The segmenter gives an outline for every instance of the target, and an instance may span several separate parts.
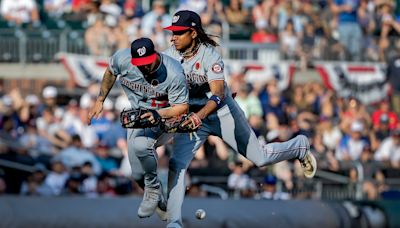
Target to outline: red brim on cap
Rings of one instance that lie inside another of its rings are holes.
[[[152,63],[156,60],[157,54],[155,53],[149,56],[137,58],[132,58],[131,61],[132,65],[139,66],[147,65]]]
[[[181,31],[190,29],[190,27],[182,26],[167,26],[169,27],[165,27],[164,30],[177,31]]]

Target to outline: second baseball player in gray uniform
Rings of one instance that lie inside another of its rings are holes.
[[[196,114],[192,121],[198,123],[199,128],[192,138],[189,133],[179,133],[174,136],[174,143],[172,156],[169,165],[168,199],[167,210],[168,227],[182,227],[181,208],[185,193],[185,173],[195,153],[210,135],[218,136],[233,149],[247,158],[259,167],[276,163],[284,160],[299,159],[302,165],[305,176],[309,178],[314,176],[316,169],[316,160],[309,151],[309,143],[307,138],[301,135],[282,143],[272,143],[262,146],[247,121],[243,112],[232,97],[229,89],[224,80],[224,64],[220,55],[213,46],[217,45],[204,33],[199,15],[191,11],[184,10],[176,13],[173,18],[172,25],[164,29],[173,31],[172,40],[173,46],[164,52],[181,62],[189,85],[189,111]]]
[[[168,56],[155,51],[153,42],[147,38],[140,38],[131,43],[131,49],[122,49],[118,51],[111,57],[108,68],[104,74],[100,93],[94,106],[88,116],[89,125],[92,118],[98,116],[102,110],[103,101],[107,96],[113,85],[117,77],[130,102],[132,108],[136,109],[143,108],[150,110],[155,110],[161,118],[169,118],[178,116],[188,112],[188,90],[182,68],[179,62]],[[127,138],[128,138],[129,158],[133,172],[139,166],[136,163],[138,157],[144,174],[144,198],[138,210],[139,217],[147,217],[153,214],[161,198],[161,190],[160,183],[157,177],[157,159],[155,153],[155,149],[158,145],[162,145],[171,136],[163,133],[159,126],[154,128],[132,129],[128,129]],[[155,117],[152,112],[148,112],[142,115],[142,118],[147,118],[150,122],[155,121]]]

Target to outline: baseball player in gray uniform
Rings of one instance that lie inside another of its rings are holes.
[[[101,90],[94,106],[90,111],[88,115],[88,123],[90,124],[92,117],[98,118],[103,108],[103,103],[118,76],[119,81],[131,104],[131,107],[135,109],[144,108],[148,110],[156,110],[155,112],[149,111],[141,116],[142,120],[147,118],[150,122],[156,121],[157,117],[166,118],[175,117],[187,113],[188,109],[188,88],[182,67],[179,62],[168,56],[155,51],[153,42],[147,38],[141,38],[132,42],[131,48],[123,49],[119,50],[110,58],[109,65],[104,74],[101,85]],[[129,151],[129,159],[131,164],[132,170],[135,170],[137,158],[139,158],[140,165],[144,172],[144,195],[143,200],[138,210],[138,217],[147,217],[153,214],[161,198],[161,191],[160,183],[157,176],[157,159],[155,153],[155,148],[160,145],[164,144],[170,135],[164,134],[160,127],[129,129],[127,134]]]
[[[217,44],[204,32],[199,15],[191,11],[184,10],[176,13],[173,17],[171,26],[164,28],[173,32],[171,40],[173,45],[163,53],[171,56],[182,64],[189,87],[189,112],[194,112],[189,122],[194,123],[199,127],[193,138],[189,133],[177,133],[174,137],[173,153],[169,165],[168,197],[167,210],[168,227],[182,227],[181,208],[185,193],[185,173],[195,153],[210,135],[218,136],[233,149],[241,154],[254,163],[258,167],[274,164],[284,160],[299,159],[306,177],[311,178],[315,175],[317,167],[316,160],[309,150],[309,142],[306,136],[301,135],[282,143],[272,143],[262,146],[249,125],[243,112],[233,98],[224,78],[224,64],[220,55],[214,48]]]

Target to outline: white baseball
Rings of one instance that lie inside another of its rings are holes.
[[[200,220],[205,218],[206,214],[206,212],[202,209],[198,209],[195,214],[196,218]]]

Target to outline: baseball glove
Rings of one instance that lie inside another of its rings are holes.
[[[192,113],[175,118],[165,119],[162,121],[161,128],[164,132],[171,133],[176,133],[174,132],[183,133],[193,132],[196,131],[201,125],[201,121],[199,117],[194,113],[192,111]]]
[[[148,128],[158,126],[161,121],[161,118],[159,114],[155,110],[141,109],[129,109],[127,110],[123,110],[120,115],[120,120],[122,127],[127,128]],[[141,118],[141,116],[147,112],[151,112],[155,121],[151,122],[146,118]]]

